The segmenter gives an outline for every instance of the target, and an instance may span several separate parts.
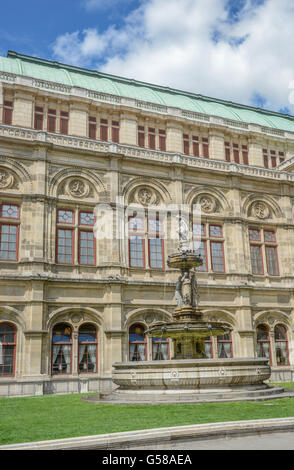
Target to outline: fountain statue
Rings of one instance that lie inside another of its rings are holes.
[[[104,400],[124,402],[153,403],[165,401],[170,403],[225,400],[260,399],[273,394],[280,393],[284,390],[270,387],[263,382],[270,378],[271,370],[267,358],[207,358],[205,352],[205,339],[209,337],[218,336],[230,333],[231,327],[221,322],[208,322],[203,319],[203,315],[199,307],[199,293],[195,269],[203,263],[200,255],[190,249],[189,227],[186,221],[182,217],[179,221],[179,251],[168,257],[167,264],[169,268],[181,270],[175,288],[175,299],[177,304],[171,321],[158,321],[151,324],[145,333],[154,338],[169,338],[173,343],[173,358],[166,360],[141,361],[114,363],[112,378],[118,388],[109,395],[104,396]]]

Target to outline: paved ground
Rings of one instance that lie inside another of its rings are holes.
[[[256,435],[233,438],[200,440],[178,443],[171,446],[171,443],[167,443],[166,445],[155,447],[159,450],[163,449],[178,450],[294,450],[294,432],[282,432],[280,433],[273,433],[262,435]],[[145,446],[144,450],[148,449],[150,448]],[[154,446],[151,446],[150,449],[154,449]]]

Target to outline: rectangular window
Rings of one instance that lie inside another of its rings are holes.
[[[49,132],[55,133],[56,131],[56,110],[54,109],[48,109],[47,126],[48,133]]]
[[[89,231],[81,230],[79,232],[79,264],[94,265],[95,263],[95,248],[94,241],[95,243],[94,235],[93,231]]]
[[[97,127],[96,118],[94,117],[89,116],[88,125],[88,135],[90,139],[92,139],[96,140],[96,133]]]
[[[108,120],[104,119],[101,119],[100,122],[100,140],[103,141],[107,142],[108,140]]]
[[[249,165],[248,154],[248,149],[246,145],[242,145],[242,152],[243,164],[245,165]]]
[[[119,143],[119,121],[112,121],[112,142],[117,143]]]
[[[193,156],[198,157],[200,156],[199,145],[199,140],[198,136],[192,136],[193,155]]]
[[[57,263],[73,264],[74,260],[73,245],[74,233],[72,229],[57,228]]]
[[[163,260],[163,240],[160,238],[152,238],[154,237],[148,239],[149,245],[149,264],[150,268],[163,268],[164,261]]]
[[[140,236],[131,235],[129,238],[129,248],[130,266],[133,267],[142,267],[142,269],[145,265],[144,246],[144,239]]]
[[[43,107],[35,106],[34,121],[34,129],[39,130],[43,130]]]
[[[210,225],[209,227],[209,231],[210,237],[222,237],[222,227],[218,225]]]
[[[280,164],[284,162],[285,160],[285,156],[284,152],[279,152],[279,162]]]
[[[189,135],[185,134],[183,134],[183,150],[184,154],[188,155],[190,154],[190,150]]]
[[[251,257],[252,273],[254,274],[261,275],[264,273],[263,268],[262,257],[261,246],[259,245],[250,245],[250,253]]]
[[[202,145],[203,157],[205,158],[209,158],[209,147],[208,138],[202,138]]]
[[[236,163],[240,163],[239,151],[239,147],[238,144],[233,144],[233,150],[234,162]]]
[[[4,100],[3,109],[3,124],[10,125],[12,125],[13,105],[13,102]]]
[[[202,266],[198,266],[196,269],[198,270],[196,271],[201,271],[205,272],[208,270],[207,261],[206,245],[206,241],[200,241],[200,245],[198,249],[196,249],[194,248],[196,253],[201,256],[202,260],[203,258],[203,262]]]
[[[18,226],[10,224],[4,224],[0,223],[0,260],[17,261],[17,256],[18,234]]]
[[[272,168],[274,168],[278,165],[277,164],[276,152],[273,150],[270,151],[271,157],[271,164]]]
[[[69,117],[69,113],[64,111],[61,111],[60,114],[60,133],[64,135],[68,135],[68,127]]]
[[[145,130],[143,126],[138,126],[138,146],[144,148],[145,146]]]
[[[277,248],[275,247],[269,246],[265,246],[266,260],[267,264],[267,268],[268,274],[275,276],[279,275],[278,265],[277,252]]]
[[[224,243],[220,242],[211,241],[211,254],[212,270],[216,272],[224,272],[225,268],[224,265],[224,261],[223,244]]]
[[[230,144],[229,142],[225,142],[225,158],[227,162],[230,162],[231,161]]]
[[[159,150],[162,151],[166,151],[166,131],[164,130],[159,130]]]
[[[58,223],[67,224],[73,224],[74,222],[74,213],[72,210],[60,209],[59,209],[57,213],[57,221]]]
[[[269,168],[269,164],[268,153],[267,149],[263,149],[263,156],[264,166],[265,168]]]
[[[148,144],[150,149],[155,149],[156,147],[156,139],[155,128],[148,128]]]

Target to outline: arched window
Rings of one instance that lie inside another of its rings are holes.
[[[153,337],[152,340],[152,360],[165,360],[169,359],[169,340],[166,338],[157,338]]]
[[[52,374],[67,374],[71,373],[72,344],[72,328],[67,324],[61,323],[54,326],[52,336]]]
[[[231,334],[229,333],[217,337],[218,357],[221,358],[231,358],[233,357],[232,348],[232,343]]]
[[[275,342],[276,358],[277,364],[278,366],[282,366],[289,365],[288,352],[288,347],[287,334],[285,326],[279,324],[275,326],[274,333]]]
[[[80,373],[93,372],[97,372],[97,331],[95,326],[90,324],[83,324],[79,329],[78,341],[79,345],[78,358],[78,370]]]
[[[211,337],[206,337],[204,341],[205,353],[206,357],[210,359],[213,358],[213,352],[212,337],[210,336]]]
[[[146,360],[147,356],[146,355],[147,351],[146,350],[146,338],[144,334],[144,327],[139,324],[135,324],[130,327],[129,334],[129,361],[141,361]]]
[[[15,327],[10,324],[6,323],[0,323],[0,377],[14,376],[15,362],[16,338],[16,331]]]
[[[269,359],[270,363],[271,363],[270,341],[269,332],[269,331],[266,325],[259,325],[257,328],[257,356],[260,357],[265,357]]]

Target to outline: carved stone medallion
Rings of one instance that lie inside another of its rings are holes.
[[[212,213],[216,211],[216,203],[215,199],[207,195],[203,195],[205,196],[200,197],[199,202],[201,206],[201,210],[206,213]]]
[[[264,203],[260,201],[253,204],[251,214],[255,217],[259,218],[260,219],[265,219],[269,217],[270,213],[268,206]]]
[[[13,175],[6,170],[7,169],[0,169],[0,188],[3,189],[9,188],[13,185],[14,179]]]
[[[66,188],[66,193],[74,197],[79,198],[87,197],[89,193],[90,189],[88,184],[84,181],[78,178],[73,178],[67,183]]]
[[[152,188],[142,187],[136,190],[133,196],[133,201],[144,206],[153,205],[157,205],[158,203],[158,198],[157,194]]]

